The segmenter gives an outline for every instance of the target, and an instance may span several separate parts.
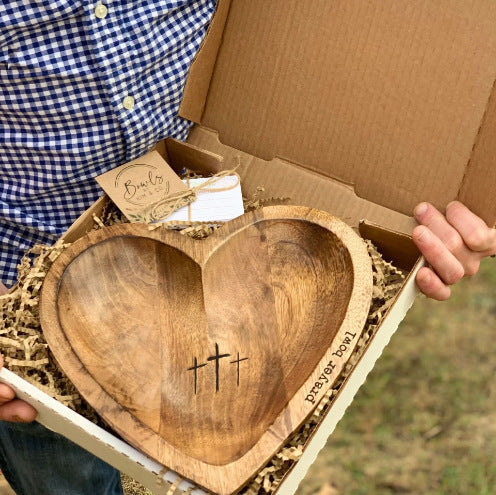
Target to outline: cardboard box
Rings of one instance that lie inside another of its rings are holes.
[[[494,89],[496,74],[496,4],[488,0],[439,0],[412,0],[407,4],[391,0],[350,1],[324,0],[219,0],[217,11],[203,45],[191,68],[181,107],[181,115],[197,123],[186,144],[169,139],[159,144],[158,149],[178,169],[186,166],[209,172],[232,166],[233,157],[241,157],[240,172],[244,194],[250,196],[262,185],[267,197],[289,197],[291,203],[315,207],[339,216],[376,244],[385,256],[410,273],[380,328],[305,449],[304,455],[288,474],[276,493],[280,495],[294,494],[301,479],[348,406],[415,298],[415,274],[423,263],[409,237],[414,222],[410,212],[417,203],[426,199],[442,209],[452,200],[460,199],[492,226],[496,219],[495,175],[492,162],[496,152],[496,100]],[[93,425],[6,370],[1,370],[0,379],[13,385],[19,395],[34,404],[40,412],[40,421],[78,443],[130,475],[158,494],[167,492],[178,476],[156,464],[123,442]],[[79,219],[65,236],[69,242],[84,234],[92,225],[92,214],[102,208],[103,198]],[[179,491],[192,485],[182,481]],[[159,477],[167,480],[160,486],[155,482]]]

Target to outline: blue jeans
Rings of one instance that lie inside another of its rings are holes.
[[[0,422],[0,468],[8,482],[18,495],[123,495],[119,472],[104,462],[62,436],[47,429],[37,422],[29,424]]]

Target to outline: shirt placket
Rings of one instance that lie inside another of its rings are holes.
[[[126,147],[126,156],[128,160],[134,158],[135,150],[140,146],[136,130],[139,125],[140,104],[138,91],[139,73],[139,59],[138,55],[126,38],[126,21],[119,9],[119,0],[97,0],[85,5],[85,13],[88,23],[88,31],[93,44],[93,51],[98,67],[102,81],[105,85],[110,100],[116,116],[120,124]]]

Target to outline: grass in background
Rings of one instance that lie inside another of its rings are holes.
[[[496,261],[488,258],[482,264],[480,273],[475,278],[464,280],[453,289],[452,299],[442,303],[419,298],[393,338],[298,490],[298,495],[384,495],[406,493],[428,495],[496,495]]]

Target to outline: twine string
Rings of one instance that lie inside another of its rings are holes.
[[[202,183],[194,187],[190,187],[190,182],[188,177],[187,180],[188,190],[173,194],[165,198],[154,203],[146,208],[142,214],[144,218],[148,223],[155,222],[167,219],[172,213],[185,206],[188,206],[188,220],[191,221],[191,203],[196,200],[197,194],[200,191],[212,193],[227,191],[234,189],[240,184],[240,177],[236,171],[240,165],[240,161],[238,156],[236,166],[232,169],[222,171],[215,174]],[[235,183],[227,186],[214,188],[207,187],[213,184],[228,176],[236,176],[237,179]]]

